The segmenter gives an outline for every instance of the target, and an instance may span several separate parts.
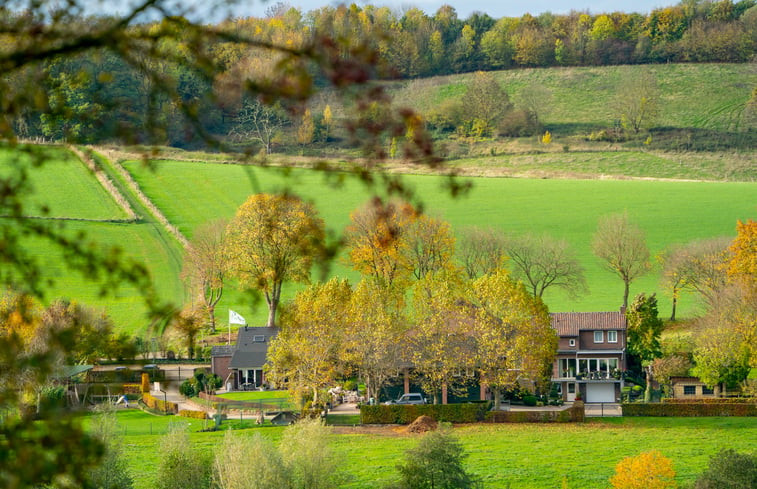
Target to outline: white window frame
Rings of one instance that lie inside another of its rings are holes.
[[[617,331],[607,331],[607,342],[610,343],[618,343],[618,338]]]
[[[594,343],[604,343],[604,331],[600,330],[596,330],[598,331],[594,331]]]
[[[575,339],[569,339],[569,346],[571,347],[575,347],[576,344]]]

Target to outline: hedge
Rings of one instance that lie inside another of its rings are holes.
[[[653,416],[686,417],[725,416],[757,416],[757,404],[753,403],[734,402],[732,403],[670,403],[625,403],[621,404],[623,416]]]
[[[161,400],[154,397],[148,393],[144,393],[142,399],[145,405],[152,409],[159,411],[168,413],[177,414],[178,412],[178,406],[175,402]]]
[[[199,419],[203,419],[203,420],[207,418],[207,413],[203,411],[189,410],[179,410],[178,415],[183,417]]]
[[[486,421],[493,423],[527,423],[550,422],[566,423],[569,422],[583,422],[585,418],[584,402],[580,401],[575,401],[571,407],[563,410],[557,411],[552,410],[546,411],[491,411],[486,414]]]
[[[409,424],[422,415],[428,416],[439,422],[464,423],[471,423],[483,421],[492,403],[462,403],[460,404],[434,405],[423,404],[419,405],[360,405],[360,419],[362,424]]]
[[[739,398],[694,398],[690,399],[682,398],[663,398],[661,402],[671,404],[734,404],[757,403],[757,398],[749,398],[741,397]]]

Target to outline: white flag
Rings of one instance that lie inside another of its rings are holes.
[[[234,324],[245,325],[246,323],[245,319],[239,314],[232,310],[229,310],[229,324]]]

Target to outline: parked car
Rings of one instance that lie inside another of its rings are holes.
[[[409,394],[404,394],[399,398],[397,400],[391,401],[386,402],[385,404],[426,404],[426,399],[419,393],[407,393]]]

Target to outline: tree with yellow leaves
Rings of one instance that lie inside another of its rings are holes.
[[[349,283],[345,280],[333,279],[324,284],[314,284],[298,294],[292,303],[283,310],[280,333],[273,339],[268,351],[267,374],[276,383],[286,383],[290,391],[301,393],[312,391],[314,404],[318,402],[319,389],[332,385],[336,378],[343,373],[344,362],[341,356],[345,323],[352,293]]]
[[[757,295],[757,222],[750,219],[745,222],[738,221],[737,226],[737,236],[731,244],[730,249],[733,255],[728,268],[728,274],[742,285],[746,291]]]
[[[670,459],[662,455],[659,451],[652,451],[644,452],[635,457],[628,457],[617,463],[615,475],[609,480],[614,489],[665,489],[678,487],[675,481],[675,472]]]
[[[267,327],[276,326],[276,313],[281,297],[282,286],[287,281],[308,282],[314,257],[320,253],[324,240],[324,225],[313,206],[292,195],[255,194],[249,197],[229,224],[226,251],[229,269],[239,280],[242,286],[260,290],[264,294],[269,310]]]

